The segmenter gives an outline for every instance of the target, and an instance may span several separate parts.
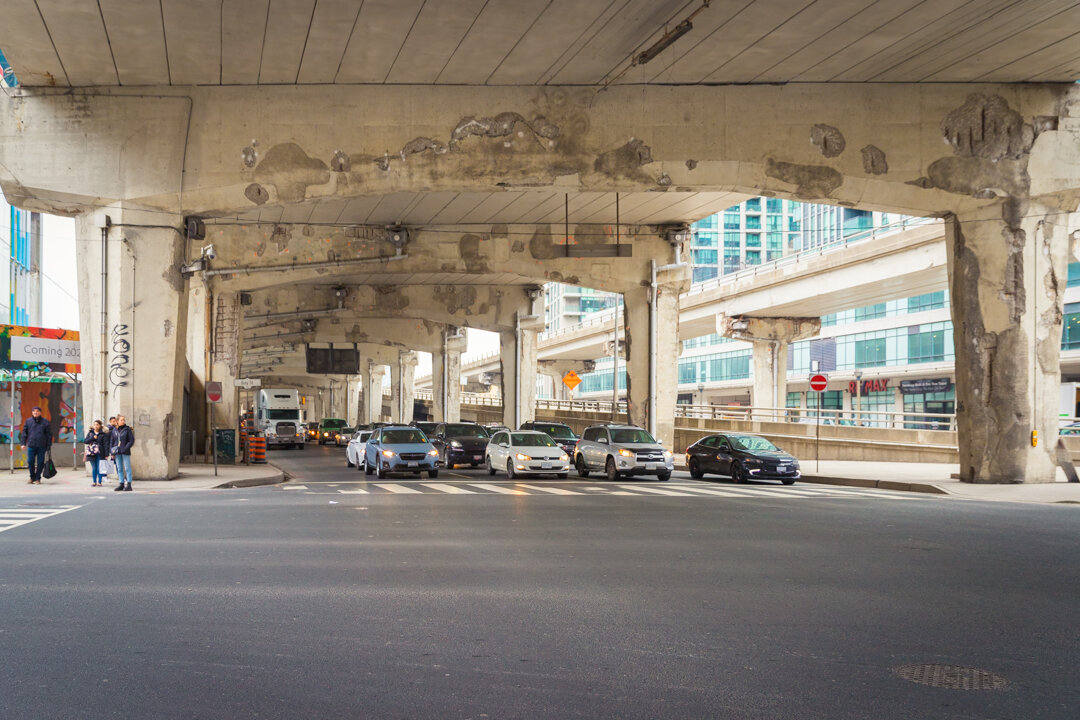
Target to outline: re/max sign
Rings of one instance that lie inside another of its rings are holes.
[[[854,381],[849,382],[849,393],[853,396],[857,394],[866,395],[871,392],[878,392],[887,390],[890,380],[889,378],[881,378],[883,379],[864,380],[861,385],[861,391],[857,393],[857,383]]]

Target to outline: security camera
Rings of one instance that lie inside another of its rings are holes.
[[[216,257],[216,253],[214,244],[210,244],[203,247],[201,253],[203,258],[209,260],[214,260]]]

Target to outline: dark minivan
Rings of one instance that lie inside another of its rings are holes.
[[[544,433],[553,439],[570,457],[574,456],[576,445],[579,438],[570,426],[563,423],[539,421],[521,423],[520,430],[532,430]]]
[[[485,454],[490,437],[485,427],[475,423],[439,423],[430,439],[432,443],[439,452],[444,467],[451,469],[458,464],[465,464],[476,467],[484,463]]]

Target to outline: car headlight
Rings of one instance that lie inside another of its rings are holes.
[[[532,459],[531,456],[526,455],[521,453],[517,453],[515,456],[516,459],[520,461],[527,461]]]
[[[462,447],[461,441],[453,440],[449,443],[451,447],[460,448]]]
[[[663,454],[664,458],[669,458],[673,457],[673,453],[669,450],[665,450]]]
[[[635,457],[635,453],[633,451],[626,449],[621,449],[617,452],[622,456],[627,457]]]
[[[438,457],[439,453],[436,449],[432,449],[427,453],[429,457],[430,456],[434,457]]]
[[[383,456],[387,457],[391,457],[395,456],[396,453],[394,451],[389,449],[384,449],[386,450],[382,450],[382,452]]]
[[[569,460],[569,455],[564,453],[564,454],[559,457],[559,460],[565,462]]]
[[[761,465],[763,461],[759,459],[753,458],[748,458],[744,460],[744,464],[753,465]]]

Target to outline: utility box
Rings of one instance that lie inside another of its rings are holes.
[[[216,455],[218,464],[235,464],[237,455],[236,430],[231,428],[217,428],[215,431]]]

